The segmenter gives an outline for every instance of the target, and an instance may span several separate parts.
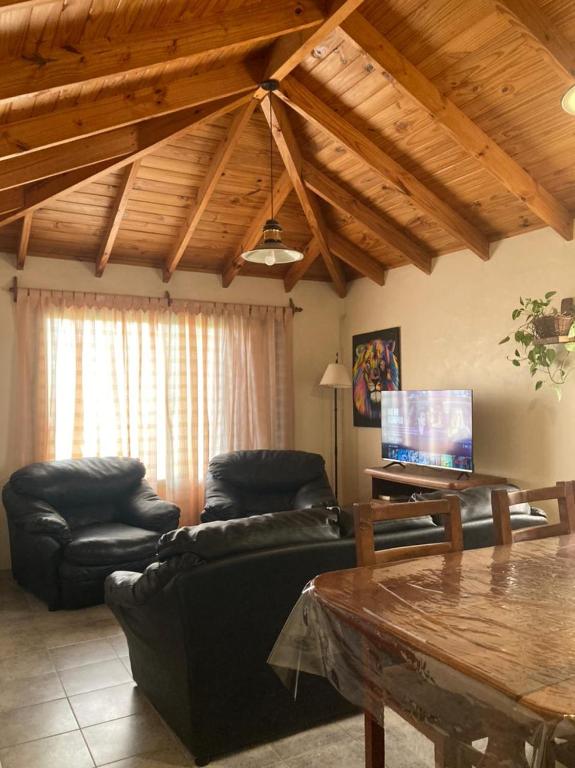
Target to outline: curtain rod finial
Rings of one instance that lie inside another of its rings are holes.
[[[296,306],[292,298],[290,296],[289,302],[289,306],[292,311],[294,314],[303,311],[303,308],[301,307]]]
[[[12,285],[13,286],[8,289],[13,295],[13,302],[17,304],[18,294],[18,278],[15,276],[12,281]]]

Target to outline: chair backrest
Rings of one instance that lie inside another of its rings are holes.
[[[453,495],[441,500],[401,503],[389,503],[375,501],[354,505],[354,517],[357,566],[380,564],[399,560],[460,551],[464,548],[459,499]],[[445,540],[441,542],[404,546],[380,550],[375,550],[374,531],[373,527],[376,522],[420,517],[428,515],[441,516],[444,527]]]
[[[569,534],[575,531],[575,485],[573,481],[567,482],[557,482],[556,486],[522,491],[493,490],[492,495],[492,507],[494,524],[495,540],[496,545],[506,545],[516,542]],[[511,525],[511,517],[510,508],[518,504],[546,501],[557,500],[559,512],[559,522],[525,528],[513,531]]]

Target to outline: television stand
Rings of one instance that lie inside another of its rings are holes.
[[[473,487],[484,485],[506,484],[508,480],[504,477],[475,473],[462,473],[457,470],[439,469],[424,467],[388,464],[387,466],[368,468],[364,470],[367,475],[371,476],[372,484],[372,498],[376,499],[381,496],[392,497],[397,496],[404,497],[415,492],[439,490],[449,490],[460,491]]]

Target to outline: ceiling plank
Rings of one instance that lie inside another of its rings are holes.
[[[331,250],[339,258],[364,276],[372,280],[381,286],[385,284],[386,276],[386,268],[354,244],[346,240],[336,233],[330,232],[328,235],[328,243]]]
[[[51,200],[69,193],[93,180],[126,166],[153,151],[163,144],[187,132],[195,126],[232,111],[247,103],[253,98],[249,94],[234,98],[228,98],[163,117],[147,121],[138,127],[138,151],[118,160],[105,161],[85,168],[80,168],[25,187],[6,190],[0,193],[0,214],[7,214],[0,218],[0,227],[11,223],[29,212],[45,205]],[[20,203],[10,206],[6,205],[3,200],[4,195],[19,196]],[[16,213],[11,213],[16,208]]]
[[[307,187],[317,195],[344,214],[352,216],[359,225],[366,228],[374,235],[414,265],[429,275],[432,267],[431,254],[392,223],[384,219],[361,201],[353,194],[344,189],[335,181],[308,162],[304,162],[303,169],[303,180]]]
[[[497,12],[501,14],[511,25],[519,29],[531,44],[547,59],[567,85],[571,86],[575,81],[575,46],[566,38],[558,27],[552,23],[544,10],[533,0],[496,0],[493,4]]]
[[[166,260],[163,279],[168,283],[194,234],[195,230],[207,207],[225,168],[258,103],[254,98],[249,103],[237,112],[233,119],[226,136],[222,141],[212,159],[206,174],[198,190],[197,198],[189,211],[176,243]]]
[[[213,101],[228,96],[253,91],[259,81],[254,75],[254,62],[240,61],[225,66],[196,73],[191,76],[174,80],[162,86],[139,88],[112,97],[97,99],[89,103],[16,122],[3,124],[0,134],[0,157],[7,157],[75,140],[81,137],[98,133]]]
[[[345,297],[347,290],[345,276],[337,260],[331,253],[328,242],[328,231],[317,198],[309,192],[302,179],[303,161],[283,103],[276,98],[273,102],[271,112],[267,108],[269,104],[262,104],[262,110],[269,124],[275,141],[311,231],[319,244],[323,258],[338,295]]]
[[[16,263],[16,268],[21,271],[24,267],[28,253],[29,239],[30,237],[33,213],[29,213],[22,219],[22,223],[18,248]]]
[[[343,144],[361,160],[387,180],[397,192],[406,197],[418,208],[438,222],[446,230],[483,259],[489,259],[489,243],[484,234],[435,194],[377,145],[366,135],[314,95],[301,82],[290,76],[283,81],[278,95],[296,111]]]
[[[362,4],[363,0],[328,0],[326,18],[316,29],[301,31],[283,37],[275,43],[269,57],[264,79],[275,79],[280,81],[293,71],[312,51],[319,44],[352,13]],[[255,96],[260,101],[265,97],[267,92],[263,88],[257,88]]]
[[[567,240],[573,239],[573,220],[566,207],[543,187],[523,168],[448,98],[419,70],[413,65],[375,28],[360,13],[355,13],[343,23],[342,28],[370,57],[379,66],[392,78],[392,82],[430,114],[433,119],[447,130],[453,139],[545,223]]]
[[[268,195],[267,200],[251,223],[249,228],[234,253],[226,262],[222,271],[222,287],[229,287],[246,262],[242,257],[242,253],[253,248],[261,241],[263,228],[266,220],[270,218],[271,204],[271,195]],[[293,188],[288,172],[284,170],[278,181],[274,185],[273,198],[275,213],[279,213],[283,205]]]
[[[182,17],[172,24],[114,37],[103,36],[78,42],[74,45],[38,45],[32,58],[20,57],[4,63],[0,85],[0,99],[7,99],[26,94],[31,94],[144,69],[179,59],[184,59],[191,68],[204,53],[222,54],[238,45],[255,45],[287,34],[315,28],[324,20],[324,14],[314,0],[289,0],[279,3],[275,0],[264,0],[247,13],[244,8],[220,14],[212,14],[199,18]]]
[[[314,236],[308,243],[304,249],[303,253],[304,257],[301,261],[294,263],[287,272],[284,278],[284,287],[286,292],[291,292],[299,280],[303,278],[307,271],[320,255],[321,251],[319,243]]]
[[[125,156],[138,150],[138,126],[127,126],[126,127],[84,138],[61,145],[23,154],[23,155],[0,160],[0,190],[20,186],[71,170],[87,166],[104,160]]]
[[[0,0],[0,11],[9,11],[25,9],[29,9],[52,2],[58,2],[61,6],[65,5],[64,0]]]
[[[96,277],[102,277],[103,273],[111,255],[115,242],[127,205],[130,193],[134,186],[140,165],[141,160],[137,160],[125,169],[125,173],[117,193],[113,208],[111,217],[96,260],[95,273]]]

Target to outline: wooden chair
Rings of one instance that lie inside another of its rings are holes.
[[[523,491],[492,490],[492,507],[496,545],[507,545],[518,542],[568,534],[575,531],[575,483],[571,482],[557,482],[556,486]],[[519,504],[544,501],[557,499],[559,511],[559,522],[545,525],[534,526],[513,531],[511,525],[510,507]]]
[[[459,499],[455,496],[450,496],[445,499],[431,501],[400,503],[371,502],[354,505],[354,522],[357,562],[357,566],[369,566],[387,564],[401,560],[460,551],[464,548]],[[374,524],[378,522],[420,517],[429,515],[441,516],[446,539],[442,542],[404,546],[381,550],[375,550]],[[430,726],[420,722],[391,702],[385,704],[434,743],[435,755],[435,768],[441,768],[452,765],[455,758],[449,737]],[[385,764],[385,731],[366,710],[365,715],[365,752],[366,768],[383,768]],[[474,764],[469,760],[468,765]]]

